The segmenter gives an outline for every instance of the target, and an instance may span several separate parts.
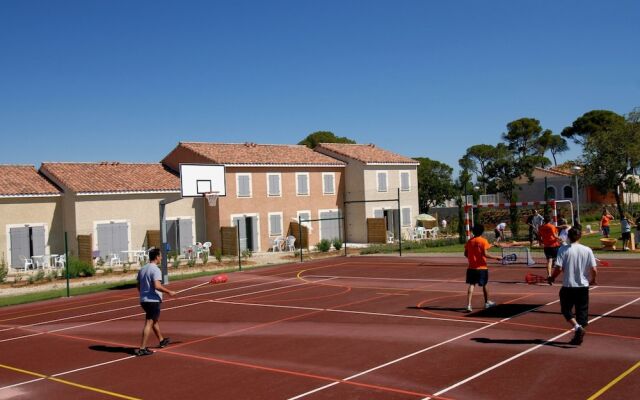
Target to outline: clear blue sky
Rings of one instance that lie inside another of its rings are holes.
[[[0,163],[39,163],[43,161],[158,161],[180,141],[295,143],[316,130],[329,130],[362,143],[373,143],[408,156],[425,156],[454,165],[470,144],[496,144],[509,121],[525,116],[540,119],[543,126],[557,133],[586,111],[605,108],[624,114],[640,104],[640,1],[347,1],[134,1],[96,0],[62,1],[1,0],[0,5],[0,134],[3,149]],[[577,155],[575,144],[571,153],[562,159]]]

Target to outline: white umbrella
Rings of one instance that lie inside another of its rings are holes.
[[[436,218],[428,214],[419,214],[416,218],[417,220],[422,221],[436,221]]]

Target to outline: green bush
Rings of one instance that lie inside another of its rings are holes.
[[[316,246],[319,251],[322,252],[328,252],[330,249],[332,244],[330,240],[326,239],[322,239]]]
[[[207,252],[203,252],[202,255],[203,260],[203,264],[207,265],[206,264],[208,263],[209,255]]]
[[[94,266],[90,263],[82,261],[75,257],[69,257],[68,268],[70,278],[83,277],[93,276],[95,274],[95,270]]]
[[[49,282],[50,282],[54,281],[57,277],[57,271],[53,270],[51,270],[45,277],[45,279]]]
[[[0,256],[0,283],[1,283],[5,282],[7,274],[8,274],[8,268],[4,254],[3,252]]]
[[[222,249],[218,248],[217,247],[214,251],[214,256],[215,258],[218,262],[222,262],[222,256],[223,258]]]
[[[45,276],[45,274],[44,270],[40,269],[39,269],[34,277],[34,280],[37,282],[44,280]]]
[[[196,259],[194,258],[190,258],[192,259],[188,259],[187,263],[187,267],[190,268],[194,267],[196,263]]]
[[[333,241],[333,246],[336,250],[340,250],[342,248],[343,244],[343,243],[339,238],[335,238]]]
[[[245,249],[241,254],[242,258],[248,259],[246,258],[251,258],[253,254],[251,249]]]

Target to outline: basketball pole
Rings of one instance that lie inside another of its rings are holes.
[[[166,205],[182,199],[179,197],[171,200],[167,199],[160,200],[159,205],[160,232],[161,234],[161,249],[162,256],[161,260],[162,284],[169,284],[168,265],[168,248],[166,222]]]

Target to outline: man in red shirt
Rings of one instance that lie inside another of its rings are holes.
[[[547,260],[547,276],[551,277],[553,264],[557,257],[558,250],[562,242],[558,235],[558,228],[552,224],[550,218],[547,214],[544,218],[544,224],[538,229],[540,240],[542,241],[544,248],[544,253]]]
[[[493,246],[482,236],[485,227],[481,224],[476,224],[473,228],[473,233],[474,237],[465,244],[464,254],[468,261],[468,267],[466,275],[466,283],[469,284],[468,291],[468,299],[466,311],[471,313],[472,309],[471,301],[473,294],[474,288],[476,284],[482,287],[485,301],[485,308],[489,308],[495,306],[494,302],[489,300],[486,286],[488,282],[488,275],[487,258],[501,260],[501,257],[489,255],[486,251]]]
[[[602,233],[603,237],[608,238],[610,233],[610,221],[614,219],[614,217],[610,214],[606,208],[603,208],[603,210],[600,225],[600,229]]]

